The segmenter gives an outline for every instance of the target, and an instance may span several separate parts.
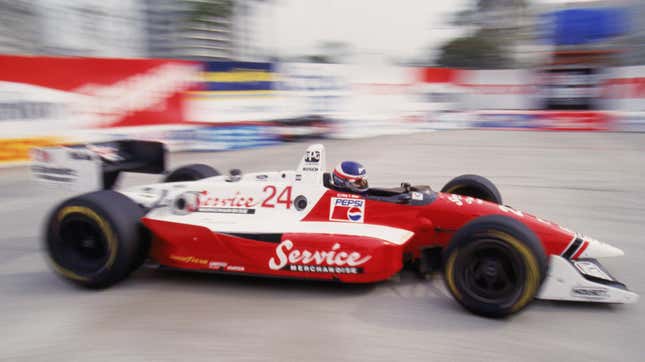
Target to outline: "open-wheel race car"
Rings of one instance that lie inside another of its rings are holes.
[[[165,152],[161,143],[138,141],[119,141],[114,143],[34,149],[32,171],[37,179],[89,189],[99,189],[64,201],[52,211],[46,223],[45,246],[52,267],[57,274],[85,287],[103,288],[121,281],[148,260],[151,265],[183,269],[304,279],[334,280],[346,283],[370,283],[386,280],[406,267],[415,268],[421,275],[442,270],[447,288],[458,302],[473,313],[499,318],[519,311],[536,298],[542,299],[618,303],[636,302],[638,296],[616,280],[595,259],[623,255],[619,249],[503,204],[499,191],[490,181],[480,176],[465,175],[452,179],[439,193],[426,186],[415,186],[405,183],[395,189],[370,188],[363,192],[350,192],[333,184],[325,168],[325,151],[322,145],[309,146],[296,170],[242,174],[236,169],[226,176],[203,164],[186,165],[166,174],[162,182],[118,190],[111,190],[120,172],[165,173]]]

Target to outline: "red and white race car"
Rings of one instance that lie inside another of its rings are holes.
[[[165,160],[163,145],[154,142],[122,141],[110,144],[38,149],[33,152],[33,174],[42,180],[104,190],[83,194],[65,201],[53,210],[47,222],[45,244],[53,269],[60,275],[83,286],[95,288],[107,287],[125,278],[147,260],[165,267],[280,277],[331,280],[349,283],[371,283],[388,279],[409,265],[423,274],[443,270],[447,288],[457,301],[474,313],[496,317],[506,316],[522,309],[535,298],[544,299],[616,303],[634,303],[638,297],[603,269],[595,258],[623,255],[619,249],[503,204],[498,190],[490,181],[480,176],[466,175],[455,178],[438,193],[428,187],[405,184],[393,189],[372,188],[361,194],[335,189],[325,171],[325,154],[323,145],[309,146],[296,170],[242,174],[238,171],[223,176],[208,165],[187,165],[167,174],[163,182],[116,191],[110,189],[121,171],[163,173]]]

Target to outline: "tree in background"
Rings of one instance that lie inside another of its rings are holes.
[[[528,0],[478,0],[473,2],[473,8],[458,12],[452,22],[456,26],[469,26],[474,27],[474,34],[454,39],[443,45],[440,50],[440,54],[436,61],[439,66],[474,68],[501,68],[517,66],[518,60],[513,50],[516,46],[533,42],[535,25],[535,17],[531,13]]]
[[[436,62],[440,66],[444,67],[494,69],[495,68],[502,68],[510,66],[513,62],[508,57],[504,48],[495,41],[479,32],[474,35],[457,38],[450,41],[442,46],[440,51],[440,55]]]

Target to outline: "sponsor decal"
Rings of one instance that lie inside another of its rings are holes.
[[[609,294],[607,288],[593,287],[574,287],[571,291],[572,296],[582,298],[593,300],[598,300],[605,299],[609,298]]]
[[[206,207],[202,207],[200,206],[198,210],[200,212],[218,213],[235,214],[255,214],[256,209],[242,208],[222,208]]]
[[[268,175],[264,174],[260,175],[256,175],[256,180],[263,181],[267,180],[268,179]]]
[[[245,271],[245,267],[243,266],[227,265],[229,266],[226,266],[225,270],[228,271],[241,272]]]
[[[228,264],[227,262],[217,261],[210,261],[208,264],[208,268],[211,269],[216,270],[220,270],[226,267]]]
[[[321,155],[320,151],[306,151],[305,160],[305,162],[310,163],[318,163],[320,160]]]
[[[242,195],[239,191],[234,193],[234,195],[227,197],[216,196],[208,193],[208,191],[203,191],[199,193],[198,198],[199,210],[202,211],[202,208],[250,208],[258,205],[260,203],[252,197]]]
[[[77,150],[73,150],[68,152],[68,154],[69,158],[73,160],[86,161],[91,161],[93,157],[89,153]]]
[[[77,174],[73,169],[62,167],[51,167],[39,165],[33,165],[31,168],[33,172],[38,178],[51,181],[64,182],[72,182],[76,178]]]
[[[192,264],[203,265],[207,265],[209,260],[201,258],[193,256],[180,256],[172,254],[171,253],[170,258],[171,260],[183,263]]]
[[[197,194],[197,211],[201,212],[235,214],[255,214],[256,209],[252,207],[260,204],[251,197],[243,196],[240,192],[236,192],[232,197],[220,197],[209,194],[208,191],[203,191]]]
[[[361,223],[364,222],[365,206],[365,199],[342,198],[332,197],[330,207],[330,214],[329,219],[333,221],[337,221]]]
[[[337,196],[337,197],[344,198],[349,198],[360,199],[360,196],[353,194],[342,193],[338,193]]]
[[[411,199],[414,200],[423,200],[423,194],[419,192],[412,192],[411,195]]]
[[[311,151],[307,150],[304,159],[305,163],[302,169],[303,171],[318,172],[320,169],[319,165],[321,156],[321,152],[317,150],[315,151]]]
[[[227,271],[242,272],[246,269],[245,268],[244,266],[230,265],[226,262],[220,261],[210,261],[208,264],[208,268],[213,270],[222,271]]]
[[[467,197],[463,197],[459,195],[455,194],[450,194],[447,199],[452,202],[456,204],[458,206],[462,206],[465,204],[471,205],[471,204],[475,203],[479,204],[483,204],[483,200],[475,198],[469,196]],[[502,209],[502,211],[508,212],[507,207],[506,209]],[[502,207],[500,204],[500,208]]]
[[[575,266],[582,274],[605,280],[613,281],[615,280],[611,277],[597,265],[591,261],[577,261],[573,263]],[[583,240],[577,237],[576,239]]]
[[[371,256],[362,254],[356,251],[344,251],[339,243],[334,243],[330,249],[325,251],[315,250],[299,249],[295,247],[293,242],[289,240],[284,240],[275,248],[275,256],[270,258],[269,263],[269,268],[273,270],[283,270],[299,272],[320,273],[355,274],[359,274],[363,272],[363,268],[361,266],[371,259]]]

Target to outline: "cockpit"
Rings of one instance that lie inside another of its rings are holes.
[[[424,185],[413,186],[404,182],[400,187],[390,188],[370,188],[365,192],[357,194],[369,199],[402,204],[423,205],[432,202],[436,197],[436,193],[431,190],[430,186]],[[331,174],[327,172],[323,174],[323,184],[326,188],[341,192],[350,193],[354,193],[350,191],[336,187],[331,181]]]

